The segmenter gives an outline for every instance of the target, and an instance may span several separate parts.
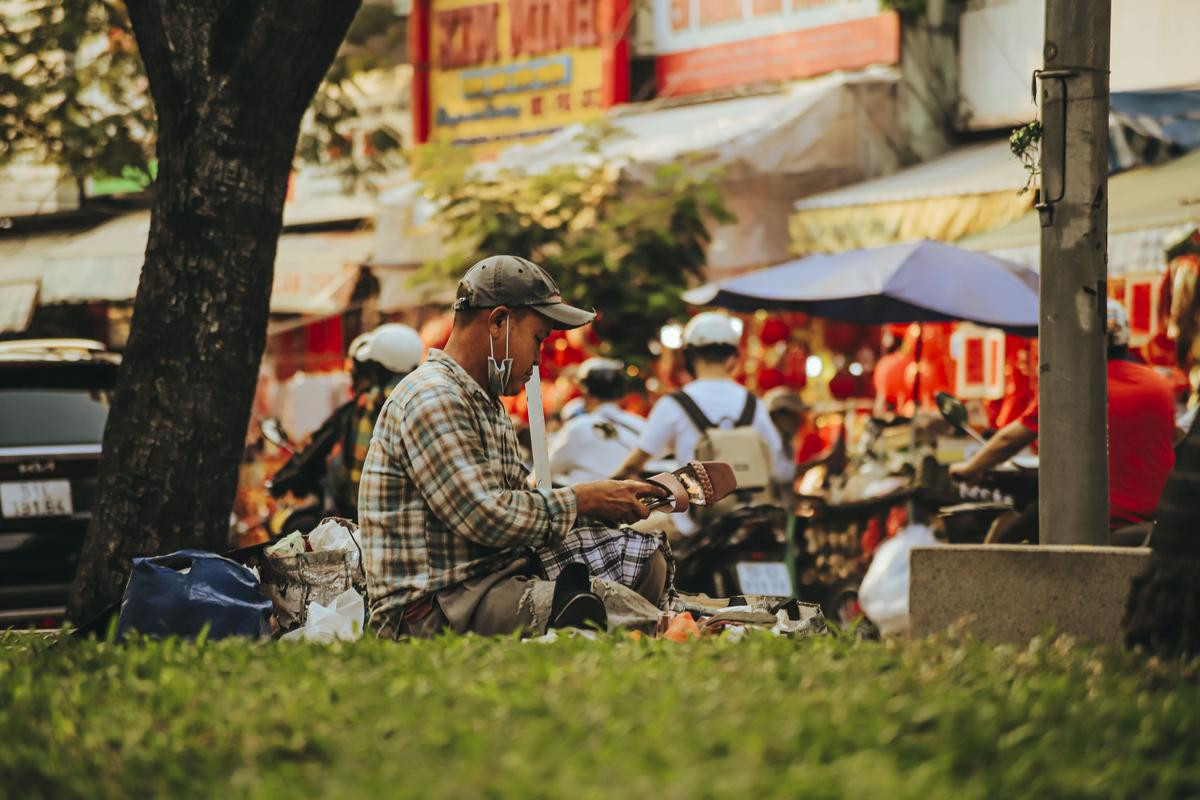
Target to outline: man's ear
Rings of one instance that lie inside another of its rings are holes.
[[[502,334],[505,322],[508,319],[510,327],[513,323],[511,310],[506,306],[497,306],[488,313],[488,324],[489,334],[495,332],[497,335]]]

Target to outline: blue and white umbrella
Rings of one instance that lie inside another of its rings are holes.
[[[693,305],[712,305],[738,311],[771,310],[793,310],[831,319],[872,324],[921,322],[968,321],[1024,335],[1036,335],[1039,313],[1036,272],[1024,266],[986,254],[931,241],[922,241],[827,255],[816,254],[695,289],[683,295]]]

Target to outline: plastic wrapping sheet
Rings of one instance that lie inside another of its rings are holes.
[[[732,180],[765,175],[801,174],[840,167],[850,168],[860,177],[885,173],[894,168],[896,156],[886,139],[894,130],[892,94],[898,78],[894,69],[879,67],[796,83],[781,92],[690,104],[625,106],[606,117],[616,131],[593,153],[580,137],[585,125],[573,124],[535,143],[513,146],[477,169],[485,176],[505,170],[536,172],[567,164],[618,164],[634,179],[648,179],[662,165],[684,163],[703,169],[722,169],[721,178]]]

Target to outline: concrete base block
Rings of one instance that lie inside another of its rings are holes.
[[[983,640],[1023,644],[1053,625],[1055,630],[1087,641],[1112,644],[1121,643],[1120,624],[1132,577],[1143,569],[1151,551],[1146,548],[1131,548],[1015,545],[1009,546],[950,545],[939,547],[917,547],[911,551],[909,605],[912,636],[924,636],[940,632],[957,623]]]

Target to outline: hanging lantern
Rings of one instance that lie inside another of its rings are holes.
[[[846,370],[841,370],[834,375],[829,381],[828,388],[830,395],[836,400],[845,400],[856,395],[859,388],[859,381]]]
[[[785,341],[789,338],[790,332],[789,326],[782,320],[777,317],[771,317],[763,322],[759,334],[760,341],[766,346],[771,346]]]
[[[951,337],[950,353],[955,363],[955,394],[962,399],[999,399],[1005,395],[1005,333],[996,329],[984,328],[968,323],[962,323]]]
[[[758,370],[756,376],[757,392],[761,394],[785,384],[784,374],[780,369],[773,367],[765,367]]]
[[[1124,294],[1123,303],[1129,314],[1130,330],[1130,345],[1136,347],[1144,345],[1158,333],[1160,324],[1159,307],[1163,276],[1147,274],[1127,277]]]

